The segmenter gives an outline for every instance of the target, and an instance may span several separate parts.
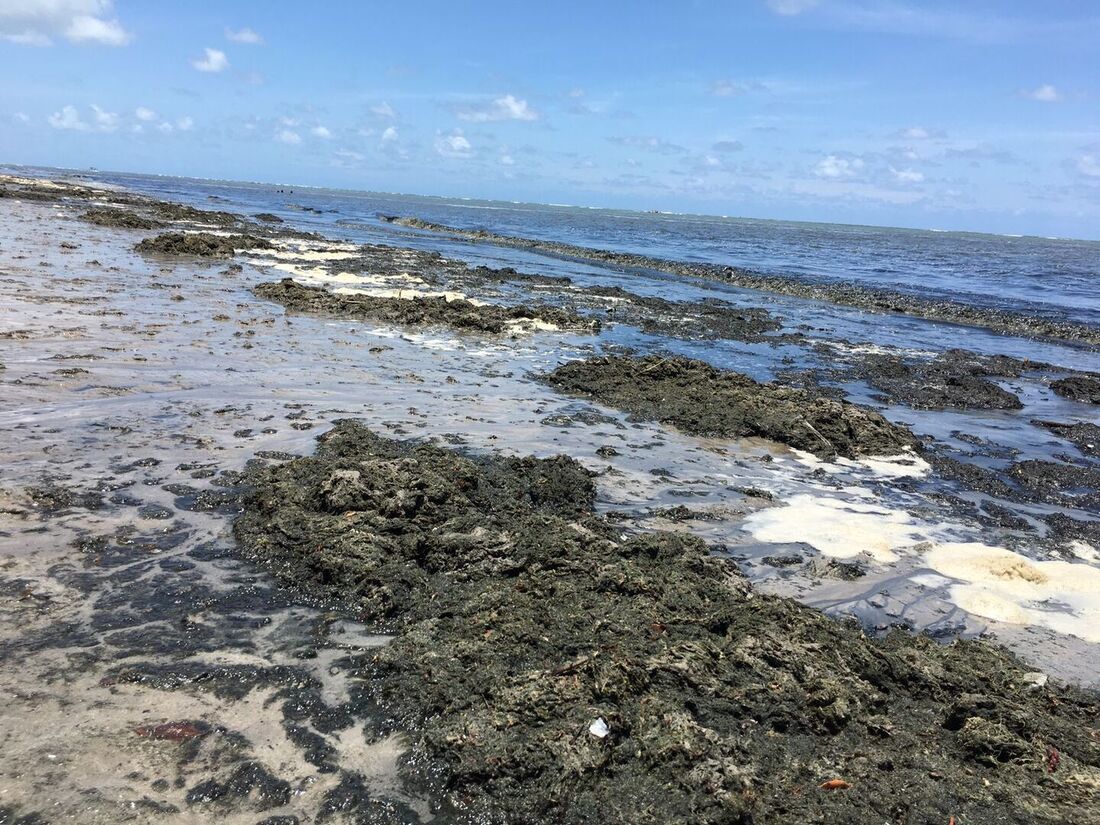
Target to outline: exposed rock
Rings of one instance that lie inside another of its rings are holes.
[[[462,299],[449,300],[441,296],[389,297],[354,294],[347,295],[334,293],[323,288],[306,286],[287,278],[278,282],[262,283],[253,290],[259,297],[278,302],[291,311],[313,313],[332,317],[366,319],[400,325],[441,325],[463,330],[498,334],[540,324],[550,325],[554,328],[598,332],[599,322],[556,307],[534,304],[507,306],[476,303]]]
[[[696,435],[732,438],[756,436],[766,438],[823,456],[893,455],[918,444],[909,430],[891,423],[872,410],[800,389],[759,383],[739,373],[720,370],[702,361],[672,356],[614,356],[570,362],[543,376],[543,380],[565,393],[593,399],[646,420],[657,420]]]
[[[228,258],[233,256],[237,250],[258,249],[273,249],[274,245],[265,239],[251,235],[239,234],[224,236],[201,232],[190,233],[172,232],[145,239],[135,246],[135,250],[142,254],[174,256],[193,256],[217,258]]]

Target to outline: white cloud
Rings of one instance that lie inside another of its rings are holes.
[[[89,129],[88,124],[81,120],[77,109],[71,105],[66,105],[59,111],[49,116],[47,120],[50,126],[57,129],[68,130],[85,131]]]
[[[332,133],[328,128],[322,125],[319,125],[312,128],[311,131],[312,135],[318,138],[327,140],[332,138]]]
[[[720,80],[712,84],[711,93],[716,96],[725,97],[735,96],[743,94],[749,91],[749,87],[747,85],[729,80]]]
[[[382,103],[370,108],[371,113],[382,118],[392,119],[396,118],[396,113],[389,103],[384,101]]]
[[[863,160],[859,158],[845,158],[834,155],[829,155],[817,164],[814,171],[817,176],[828,179],[841,179],[853,177],[863,170],[864,164]]]
[[[131,35],[121,28],[117,20],[105,20],[92,16],[82,15],[74,18],[65,32],[65,37],[73,42],[91,42],[113,46],[119,46],[126,45],[131,39]]]
[[[140,106],[133,112],[138,120],[148,122],[156,119],[156,112],[146,107]]]
[[[488,103],[470,106],[456,111],[457,118],[470,122],[488,122],[512,120],[523,121],[536,121],[540,115],[528,105],[527,100],[519,99],[509,94],[496,98]]]
[[[460,129],[449,134],[437,136],[434,143],[435,151],[443,157],[459,157],[463,158],[472,156],[473,147]]]
[[[46,35],[40,32],[31,30],[27,30],[22,32],[14,34],[4,34],[2,38],[18,45],[37,47],[47,47],[52,45],[52,40]]]
[[[1100,157],[1090,154],[1080,156],[1077,163],[1077,168],[1080,173],[1091,178],[1100,178]]]
[[[224,34],[228,40],[238,43],[254,45],[262,45],[264,41],[263,37],[249,27],[245,27],[238,30],[226,29]]]
[[[299,134],[289,129],[283,129],[276,133],[275,138],[278,141],[290,145],[296,145],[301,144],[302,140]]]
[[[920,183],[924,181],[924,174],[918,171],[910,169],[896,169],[892,167],[889,169],[899,183]]]
[[[344,166],[354,166],[362,163],[365,159],[364,155],[353,150],[341,149],[334,152],[334,158],[337,165]]]
[[[184,116],[176,120],[176,128],[182,131],[189,131],[193,129],[194,123],[193,119],[189,116]]]
[[[22,45],[50,46],[54,37],[62,37],[74,43],[95,43],[112,46],[123,46],[133,38],[116,20],[108,18],[112,11],[112,0],[0,0],[0,38]]]
[[[110,132],[115,130],[118,125],[118,117],[117,113],[109,112],[92,103],[91,108],[93,112],[96,128],[100,131]]]
[[[785,16],[796,16],[819,5],[820,0],[767,0],[768,7],[775,13]]]
[[[380,143],[385,144],[394,142],[399,139],[399,135],[397,129],[391,125],[384,130],[380,138]]]
[[[225,53],[221,50],[210,48],[205,48],[203,57],[192,60],[192,66],[197,70],[201,72],[212,73],[220,73],[229,67],[229,62]]]
[[[156,127],[159,131],[165,134],[169,134],[173,132],[175,127],[174,128],[173,124],[167,121],[163,121]]]
[[[1062,100],[1062,94],[1052,85],[1048,84],[1044,84],[1034,89],[1021,91],[1021,94],[1025,97],[1042,102],[1058,102]]]
[[[13,115],[14,120],[18,122],[25,123],[30,123],[30,118],[26,113],[20,112],[15,112]]]
[[[514,158],[509,154],[505,153],[500,156],[499,161],[500,164],[506,166],[514,166],[515,162]]]
[[[653,136],[613,136],[606,139],[617,145],[640,149],[660,154],[675,154],[687,152],[686,148],[659,137]]]

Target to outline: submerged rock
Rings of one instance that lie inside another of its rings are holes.
[[[145,239],[135,246],[136,251],[143,254],[224,258],[232,257],[237,250],[258,249],[274,249],[273,244],[263,238],[245,234],[237,234],[224,236],[201,232],[190,233],[172,232]]]
[[[909,430],[890,422],[873,410],[801,389],[759,383],[739,373],[720,370],[704,362],[681,357],[624,356],[604,357],[566,363],[541,378],[551,385],[568,394],[589,398],[625,411],[641,419],[661,421],[696,435],[734,438],[755,436],[766,438],[821,456],[893,455],[918,444]]]
[[[280,303],[289,310],[343,318],[367,319],[386,323],[406,325],[445,325],[456,329],[494,333],[498,334],[526,326],[547,325],[554,328],[598,332],[601,324],[596,320],[587,319],[567,310],[540,304],[505,306],[475,303],[464,299],[448,299],[441,296],[416,296],[408,298],[357,294],[337,294],[320,287],[301,285],[288,277],[280,281],[260,284],[253,290],[257,296]]]
[[[405,769],[438,790],[472,822],[677,823],[936,822],[1056,823],[1097,819],[1100,766],[1096,696],[1052,684],[1036,690],[1025,667],[1005,651],[983,642],[938,643],[896,631],[879,641],[792,600],[755,594],[731,561],[713,557],[696,537],[665,532],[628,537],[594,512],[591,475],[570,458],[474,457],[441,448],[385,439],[345,420],[322,438],[316,456],[253,469],[235,533],[243,549],[293,587],[344,600],[365,620],[396,634],[359,675],[392,729],[404,730],[414,743]],[[1050,748],[1061,754],[1058,773],[1050,773]]]

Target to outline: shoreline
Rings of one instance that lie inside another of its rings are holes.
[[[875,591],[894,570],[866,553],[851,557],[782,541],[752,556],[719,546],[746,521],[763,536],[790,505],[806,538],[817,529],[819,495],[879,528],[872,495],[925,483],[917,456],[885,461],[909,436],[895,434],[863,464],[859,449],[803,456],[752,436],[778,425],[699,437],[648,422],[638,401],[607,395],[611,407],[597,407],[548,389],[533,377],[568,364],[580,376],[598,367],[596,343],[614,352],[618,327],[645,326],[688,342],[738,341],[755,353],[813,343],[762,309],[653,299],[396,247],[343,243],[240,216],[98,192],[170,225],[129,229],[84,222],[71,202],[62,216],[35,206],[3,212],[26,257],[6,261],[6,288],[28,320],[8,342],[27,350],[0,373],[11,394],[16,487],[3,491],[6,538],[33,536],[44,561],[18,555],[4,608],[19,617],[4,640],[5,682],[22,712],[52,719],[75,713],[90,736],[54,745],[70,766],[61,786],[81,782],[85,765],[65,753],[93,753],[97,740],[149,771],[139,785],[162,809],[147,808],[147,822],[175,822],[199,811],[249,825],[266,816],[332,809],[392,822],[465,822],[473,812],[464,798],[479,795],[478,809],[534,820],[578,794],[572,816],[638,822],[647,801],[670,822],[701,804],[720,822],[747,815],[800,823],[808,816],[891,815],[887,807],[913,803],[913,786],[934,817],[980,816],[993,805],[1018,822],[1056,821],[1093,804],[1100,759],[1084,730],[1097,695],[1061,684],[983,640],[944,645],[911,631],[869,626],[867,634],[778,593],[790,581]],[[518,288],[575,317],[610,321],[587,329],[456,332],[452,312],[491,314],[517,305]],[[529,610],[503,609],[533,599],[572,640],[513,658],[527,667],[473,686],[501,666],[493,631],[526,651]],[[1069,506],[1044,465],[1017,460],[992,480],[1016,484],[1026,508]],[[337,301],[292,314],[254,295],[276,272]],[[1064,566],[1094,569],[1052,554],[1072,541],[1043,542],[1044,562],[1008,556],[1005,567],[1054,582]],[[996,376],[1050,365],[980,362],[958,356],[936,366],[937,375]],[[568,587],[609,607],[607,629],[593,628],[596,606],[572,618],[552,590]],[[75,710],[57,714],[27,689],[43,673],[68,674],[75,687],[45,680]],[[910,521],[896,525],[913,547],[885,549],[919,566],[924,542],[948,542]],[[288,590],[243,566],[226,533],[232,520],[251,552]],[[431,317],[386,314],[439,292]],[[665,375],[686,397],[700,385],[691,368]],[[927,384],[889,364],[895,395]],[[36,754],[35,731],[20,724],[14,741],[23,755]],[[927,702],[936,726],[907,716],[911,702]],[[659,610],[652,593],[692,582]],[[553,684],[552,714],[528,686]],[[531,540],[523,565],[510,560],[521,532]],[[393,542],[394,555],[368,558],[359,549]],[[696,616],[687,596],[701,591],[713,602]],[[750,397],[778,392],[766,385],[734,383]],[[37,651],[17,673],[11,654],[28,646]],[[667,713],[630,709],[648,693]],[[907,755],[934,743],[936,757],[896,756],[903,738]],[[97,643],[61,666],[77,638]],[[582,760],[565,766],[546,755],[561,750]],[[693,645],[722,649],[716,666]],[[424,683],[424,667],[439,667],[444,676]],[[705,616],[735,616],[725,631]],[[795,407],[811,396],[782,390]],[[81,714],[99,700],[99,721]],[[528,759],[515,756],[549,735]],[[674,775],[672,791],[651,783]],[[321,535],[331,555],[314,556]]]
[[[1100,328],[1081,323],[1051,320],[998,309],[979,307],[947,300],[929,300],[907,293],[889,289],[809,281],[789,276],[762,273],[742,268],[715,264],[685,263],[633,253],[617,252],[584,246],[497,234],[487,230],[465,230],[411,217],[379,215],[381,221],[408,228],[446,234],[473,242],[507,246],[613,265],[665,272],[681,276],[717,280],[740,288],[821,301],[872,312],[895,313],[928,320],[981,327],[1008,334],[1043,338],[1091,347],[1100,346]]]

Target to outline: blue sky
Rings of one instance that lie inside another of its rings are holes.
[[[723,2],[314,2],[138,2],[98,0],[0,0],[0,161],[407,192],[765,217],[1100,238],[1100,3],[883,0],[727,0]]]

